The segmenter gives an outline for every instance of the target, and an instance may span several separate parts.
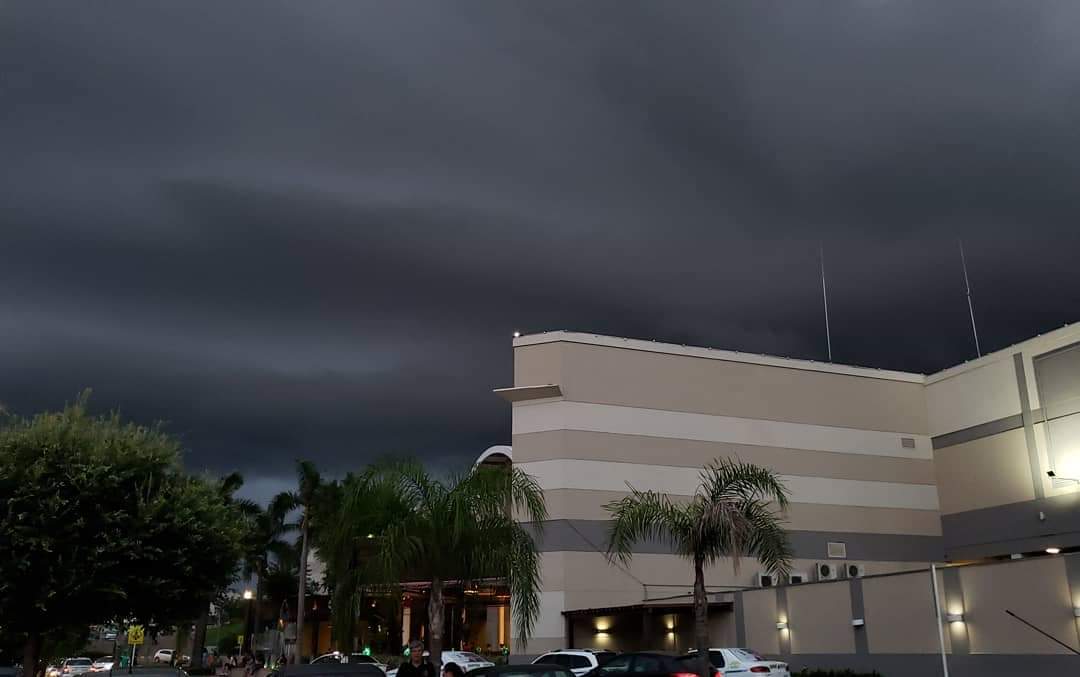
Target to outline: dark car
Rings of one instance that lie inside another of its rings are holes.
[[[301,664],[284,665],[274,670],[271,675],[275,677],[385,677],[385,673],[376,664],[368,663],[349,663],[325,662],[323,663]]]
[[[525,664],[521,665],[505,665],[488,668],[481,668],[468,672],[469,677],[481,674],[485,677],[574,677],[573,673],[565,667],[554,664]],[[485,672],[480,673],[481,669]]]
[[[688,657],[658,652],[637,652],[621,654],[609,660],[589,673],[586,677],[621,677],[632,673],[634,677],[696,677],[696,661]],[[718,675],[719,671],[714,669],[713,675]]]

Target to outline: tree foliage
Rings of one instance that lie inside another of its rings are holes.
[[[383,576],[390,579],[431,581],[429,608],[430,652],[437,659],[441,645],[443,607],[441,595],[443,585],[450,580],[473,581],[487,577],[505,577],[510,588],[512,612],[523,644],[527,643],[539,613],[540,561],[531,530],[513,517],[515,512],[524,522],[541,523],[547,516],[543,493],[533,478],[517,468],[497,469],[478,467],[448,482],[435,479],[417,462],[401,462],[376,469],[380,476],[390,481],[405,510],[401,516],[388,524],[377,540],[378,563]]]
[[[99,417],[88,414],[86,393],[70,406],[28,419],[11,418],[0,429],[0,605],[5,631],[35,639],[39,648],[44,637],[119,618],[132,618],[153,626],[166,626],[197,617],[201,601],[230,582],[235,572],[243,534],[239,521],[222,499],[215,483],[183,473],[178,442],[158,428],[125,423],[117,414]]]
[[[765,468],[732,460],[721,460],[705,467],[700,474],[700,485],[688,502],[678,502],[658,492],[631,490],[630,494],[605,506],[613,517],[608,542],[608,559],[626,564],[632,559],[634,546],[646,540],[666,544],[678,555],[692,562],[694,569],[695,644],[701,657],[700,674],[708,675],[707,601],[704,583],[704,569],[724,558],[730,558],[736,571],[742,557],[756,557],[765,569],[780,575],[786,575],[790,568],[792,553],[784,528],[782,515],[772,508],[774,504],[782,510],[788,505],[788,492],[775,473]]]

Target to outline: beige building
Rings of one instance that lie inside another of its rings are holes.
[[[1079,483],[1080,467],[1080,327],[1067,327],[931,376],[570,332],[553,332],[514,339],[514,385],[495,391],[512,403],[512,448],[498,451],[537,479],[545,492],[550,519],[543,525],[543,611],[527,653],[568,646],[686,649],[691,641],[689,566],[658,543],[641,545],[629,567],[610,566],[603,555],[609,516],[605,504],[626,494],[629,486],[681,496],[694,492],[700,468],[713,459],[731,457],[770,467],[782,476],[793,497],[787,516],[800,584],[764,589],[755,562],[709,570],[711,641],[727,646],[748,644],[799,663],[798,656],[851,657],[883,653],[933,658],[938,642],[927,568],[929,564],[1006,558],[1007,564],[945,571],[941,596],[983,596],[994,580],[1025,580],[1030,567],[1046,567],[1047,592],[1068,619],[1064,641],[1080,649],[1074,607],[1080,607],[1080,556],[1036,557],[1047,549],[1080,547]],[[1002,641],[1003,652],[993,650],[1018,621],[963,624],[972,637],[958,644],[966,653],[1041,653],[1042,636],[1031,646]],[[884,628],[917,619],[927,627],[899,638]]]

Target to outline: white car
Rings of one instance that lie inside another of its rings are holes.
[[[387,665],[380,663],[374,658],[362,653],[345,654],[335,651],[320,656],[311,661],[312,664],[333,663],[362,664],[371,664],[380,668],[384,674],[387,673]]]
[[[171,663],[173,657],[174,651],[173,649],[160,649],[154,654],[153,659],[154,663]]]
[[[444,665],[454,664],[461,668],[463,672],[467,673],[472,670],[479,668],[485,668],[494,667],[494,663],[472,652],[454,651],[442,651],[442,661],[436,674],[441,674]],[[387,677],[396,677],[397,673],[397,669],[387,671]],[[429,659],[430,655],[428,651],[424,651],[423,655],[425,659]]]
[[[81,675],[89,672],[92,666],[91,659],[84,657],[79,658],[70,658],[63,661],[59,667],[59,673],[61,677],[71,677],[75,675]]]
[[[533,661],[533,664],[548,664],[557,665],[566,668],[579,677],[596,668],[617,655],[611,651],[584,649],[559,649],[542,655]]]
[[[112,670],[114,665],[114,659],[110,656],[105,656],[99,658],[93,662],[89,672],[93,673],[108,672]]]
[[[709,655],[711,664],[720,671],[723,677],[728,677],[735,675],[742,677],[791,677],[787,663],[769,660],[757,652],[746,648],[709,648]],[[691,650],[687,656],[696,656],[696,650]]]

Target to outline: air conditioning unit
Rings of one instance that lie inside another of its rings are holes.
[[[860,578],[866,576],[866,570],[864,565],[851,563],[844,564],[845,577],[850,579],[853,578]]]
[[[755,582],[757,587],[764,588],[774,587],[776,584],[776,579],[774,575],[764,572],[759,572],[756,576]]]
[[[818,562],[815,566],[815,570],[816,580],[820,581],[833,580],[838,580],[840,572],[837,564],[833,562]]]
[[[810,581],[810,576],[805,572],[791,572],[788,577],[788,583],[792,585],[800,584],[805,583]]]

